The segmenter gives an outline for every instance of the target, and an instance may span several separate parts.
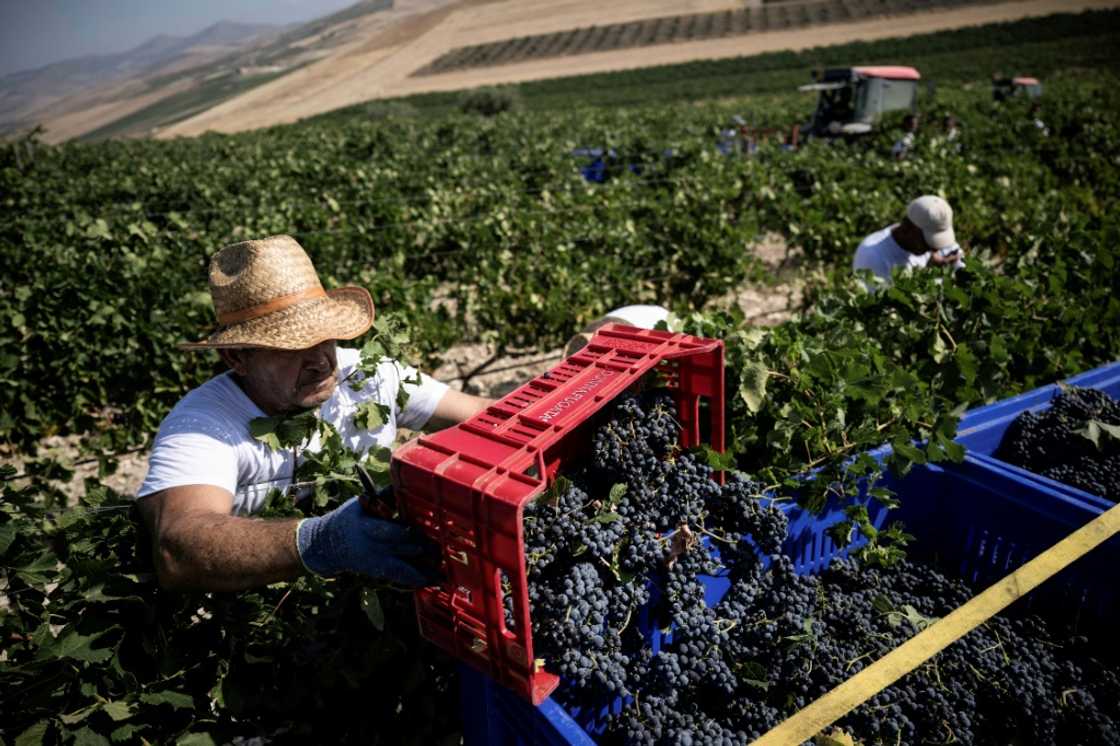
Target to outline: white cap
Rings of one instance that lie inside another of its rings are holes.
[[[908,219],[918,227],[922,232],[926,242],[932,250],[939,250],[949,248],[957,245],[952,224],[953,212],[949,204],[942,198],[932,195],[924,195],[914,200],[908,205],[906,213]]]

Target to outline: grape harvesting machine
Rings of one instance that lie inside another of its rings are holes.
[[[867,134],[883,114],[894,111],[913,110],[916,104],[918,82],[921,78],[919,71],[913,67],[895,66],[867,66],[846,68],[829,68],[816,77],[816,82],[800,87],[802,92],[818,92],[818,102],[811,120],[803,130],[804,134],[823,137]]]

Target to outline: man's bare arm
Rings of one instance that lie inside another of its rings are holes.
[[[430,431],[442,429],[463,422],[492,404],[494,400],[471,395],[450,388],[440,400],[424,429]]]
[[[160,584],[169,589],[219,591],[236,591],[294,579],[304,571],[295,542],[297,519],[254,519],[229,515],[234,499],[228,491],[211,485],[190,485],[172,488],[138,499],[137,505],[151,535],[155,567]]]

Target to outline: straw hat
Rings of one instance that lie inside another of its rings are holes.
[[[295,239],[285,234],[228,245],[217,252],[211,260],[209,286],[219,326],[208,338],[199,342],[180,344],[184,350],[243,347],[295,350],[308,348],[329,339],[353,339],[369,329],[374,319],[373,301],[368,291],[360,287],[345,287],[324,291],[310,258]]]

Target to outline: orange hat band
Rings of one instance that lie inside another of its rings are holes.
[[[222,313],[218,318],[219,324],[226,325],[238,323],[258,318],[282,310],[302,301],[327,297],[327,295],[321,286],[313,286],[297,292],[275,298],[267,302],[235,311]]]

